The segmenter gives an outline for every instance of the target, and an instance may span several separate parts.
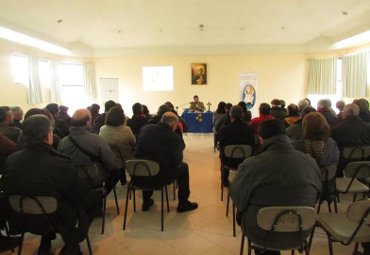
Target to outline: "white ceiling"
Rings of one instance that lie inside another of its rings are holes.
[[[262,51],[270,51],[303,52],[328,50],[335,41],[370,29],[370,0],[208,0],[0,0],[0,25],[42,38],[74,50],[97,56],[105,55],[143,54],[157,53],[186,54],[236,53]],[[200,31],[200,23],[205,27]]]

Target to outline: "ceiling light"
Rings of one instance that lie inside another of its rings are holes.
[[[24,45],[40,49],[47,52],[53,53],[58,55],[62,55],[69,56],[73,54],[67,49],[48,42],[35,38],[26,35],[0,26],[0,38],[1,38],[15,42]]]
[[[363,44],[368,43],[370,42],[370,30],[367,31],[345,39],[337,42],[334,44],[335,48],[339,49]]]

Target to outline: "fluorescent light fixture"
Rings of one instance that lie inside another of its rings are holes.
[[[72,55],[71,51],[62,47],[47,42],[39,39],[34,38],[18,32],[0,26],[0,38],[1,38],[15,42],[24,45],[29,46],[40,49],[44,51],[45,51],[59,55],[69,56]]]
[[[335,48],[339,49],[362,44],[369,43],[370,41],[370,30],[367,31],[345,39],[337,42],[334,44]]]

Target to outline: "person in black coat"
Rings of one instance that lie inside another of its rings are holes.
[[[55,151],[51,145],[53,142],[53,136],[51,130],[51,122],[45,115],[34,115],[25,120],[23,124],[24,131],[22,137],[25,144],[25,148],[9,156],[4,167],[4,173],[1,180],[1,188],[7,196],[12,195],[39,196],[51,196],[56,198],[58,203],[58,208],[56,214],[51,215],[51,220],[56,229],[61,235],[65,245],[60,254],[80,254],[79,246],[79,242],[85,239],[91,222],[101,211],[101,196],[97,193],[89,188],[78,176],[77,169],[73,166],[69,157]],[[41,254],[49,254],[51,247],[51,240],[55,238],[55,235],[43,236],[38,253]],[[10,215],[10,225],[13,233],[21,230],[20,222],[16,215]],[[32,224],[32,221],[27,223]]]
[[[137,138],[142,128],[142,127],[146,125],[148,121],[147,117],[143,114],[143,109],[142,104],[138,103],[135,103],[132,107],[133,114],[132,118],[127,121],[127,127],[128,125],[131,129],[135,137],[136,138]]]
[[[135,158],[140,158],[150,160],[157,162],[160,166],[159,174],[153,177],[154,186],[159,186],[171,183],[175,178],[177,181],[179,190],[178,192],[179,202],[177,210],[179,212],[183,212],[196,209],[198,205],[189,201],[188,199],[190,195],[189,182],[189,172],[188,165],[183,162],[183,152],[185,145],[182,137],[175,133],[178,120],[177,115],[171,112],[164,113],[160,122],[156,124],[150,124],[144,127],[143,128],[138,138],[135,153]],[[143,191],[143,202],[142,211],[148,211],[154,202],[151,198],[153,191]],[[151,184],[151,182],[136,176],[135,182],[145,185]]]
[[[242,144],[249,145],[253,148],[255,144],[254,132],[251,126],[249,126],[242,121],[243,113],[243,109],[239,106],[233,106],[230,110],[230,117],[231,123],[223,127],[220,131],[218,136],[219,140],[220,152],[220,157],[223,164],[229,167],[236,169],[243,159],[235,159],[224,156],[224,148],[228,145],[233,145]],[[228,187],[228,182],[229,168],[222,167],[221,171],[222,181],[224,186]]]

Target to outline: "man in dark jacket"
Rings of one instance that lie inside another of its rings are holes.
[[[219,139],[220,153],[221,161],[223,165],[236,169],[243,159],[237,159],[226,157],[224,154],[224,148],[228,145],[236,145],[240,144],[249,145],[253,148],[255,143],[254,133],[253,129],[249,126],[242,122],[243,110],[240,106],[233,106],[229,112],[231,123],[223,127],[220,131],[218,135]],[[223,167],[221,171],[222,181],[225,187],[229,187],[228,182],[229,169]]]
[[[51,145],[53,142],[53,138],[50,121],[46,116],[40,115],[34,115],[25,120],[23,124],[24,130],[22,137],[25,143],[25,149],[13,154],[9,156],[5,164],[3,176],[1,180],[1,185],[6,195],[45,196],[51,196],[56,198],[58,203],[57,213],[51,217],[51,221],[61,235],[65,244],[61,254],[80,254],[79,243],[85,238],[92,220],[99,213],[101,206],[99,195],[88,187],[78,176],[77,169],[73,167],[72,163],[68,157],[55,151]],[[51,246],[51,239],[56,238],[51,236],[43,236],[38,254],[49,254]],[[20,228],[16,215],[11,218],[11,227],[16,230]],[[75,227],[78,222],[78,228]]]
[[[271,108],[270,113],[273,117],[282,121],[287,117],[287,114],[285,109],[281,108],[281,101],[278,99],[273,99],[271,102]]]
[[[183,159],[183,152],[185,145],[182,137],[175,133],[178,120],[177,115],[171,112],[165,112],[162,117],[161,122],[143,127],[137,141],[135,156],[137,158],[141,158],[157,162],[160,166],[159,174],[153,178],[154,185],[158,186],[170,183],[175,179],[177,180],[179,190],[178,192],[179,202],[177,210],[179,212],[183,212],[196,209],[198,207],[197,203],[193,203],[188,200],[190,195],[189,182],[189,172],[188,165],[182,161]],[[154,202],[151,198],[153,191],[143,191],[143,202],[142,211],[148,211]],[[139,178],[137,181],[140,182]]]
[[[141,104],[139,103],[135,103],[132,107],[133,114],[132,118],[127,121],[127,127],[128,125],[131,129],[135,137],[136,138],[137,138],[142,128],[142,127],[146,125],[148,121],[147,117],[143,114],[143,108]]]
[[[277,120],[267,120],[261,124],[259,134],[262,145],[262,151],[259,155],[248,158],[239,166],[236,176],[231,186],[231,196],[238,210],[238,217],[242,216],[241,224],[242,230],[249,240],[258,244],[264,244],[267,238],[269,241],[268,246],[274,248],[284,248],[290,243],[299,241],[300,237],[299,235],[288,233],[279,233],[279,235],[269,235],[269,232],[262,229],[257,225],[257,215],[260,208],[271,206],[310,206],[314,207],[318,194],[321,190],[320,170],[313,158],[294,149],[289,139],[285,134],[285,129],[281,121]],[[277,252],[267,251],[267,253],[261,253],[258,249],[255,254],[281,254]],[[304,232],[303,238],[307,238],[310,233]]]

